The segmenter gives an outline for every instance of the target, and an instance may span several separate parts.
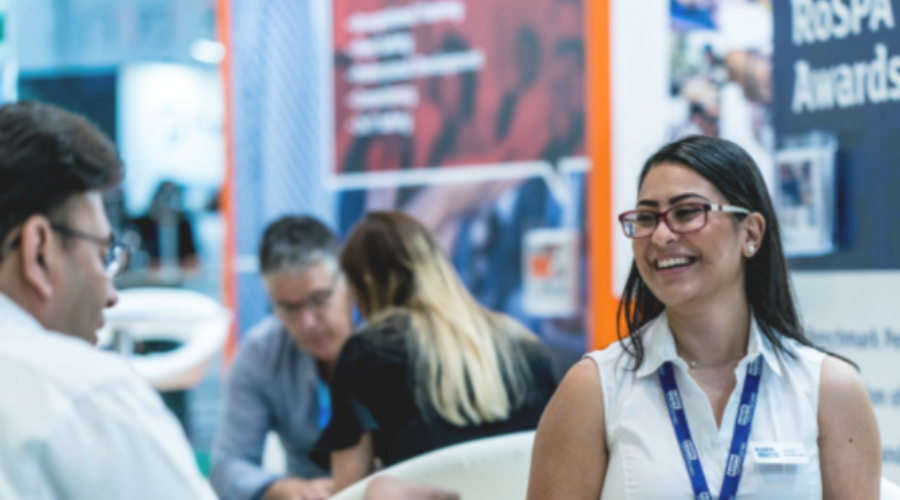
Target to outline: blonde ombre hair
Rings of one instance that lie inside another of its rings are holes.
[[[467,291],[455,271],[429,231],[416,220],[400,212],[371,212],[352,231],[341,255],[341,266],[349,281],[361,312],[371,324],[405,312],[411,319],[410,358],[417,402],[424,412],[431,406],[443,419],[457,426],[503,421],[517,408],[526,403],[533,379],[523,350],[526,343],[538,341],[534,335],[512,319],[482,308]]]

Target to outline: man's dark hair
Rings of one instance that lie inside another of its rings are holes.
[[[118,184],[123,176],[122,162],[112,141],[85,118],[52,105],[23,101],[0,106],[0,242],[4,242],[14,229],[35,214],[51,215],[74,195],[94,190],[102,190]]]
[[[263,275],[297,267],[306,267],[325,261],[336,268],[340,244],[336,235],[318,220],[307,216],[285,216],[272,223],[266,230],[263,236],[259,251],[260,270]]]

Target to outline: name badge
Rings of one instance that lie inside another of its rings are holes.
[[[807,464],[809,459],[803,443],[797,442],[750,442],[750,449],[757,463],[764,464]]]

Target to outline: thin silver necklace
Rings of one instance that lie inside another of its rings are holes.
[[[707,368],[720,366],[734,361],[743,358],[747,353],[743,352],[739,355],[717,363],[709,364],[702,365],[697,363],[696,361],[688,360],[682,357],[680,353],[678,353],[676,348],[677,354],[688,363],[691,368]]]

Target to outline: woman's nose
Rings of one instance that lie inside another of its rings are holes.
[[[659,222],[651,235],[651,241],[658,246],[666,246],[669,242],[677,240],[680,236],[680,235],[672,230],[666,222],[665,218],[660,218]]]

